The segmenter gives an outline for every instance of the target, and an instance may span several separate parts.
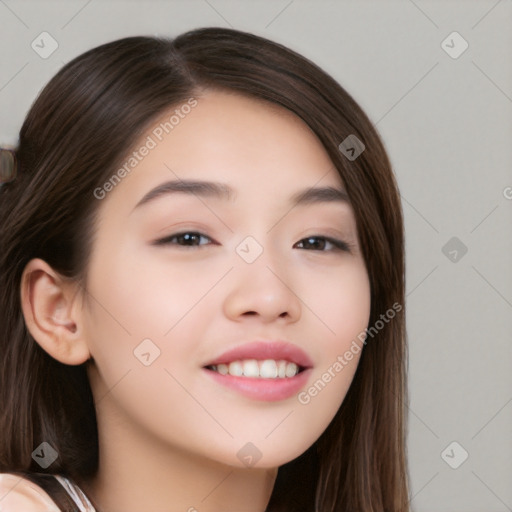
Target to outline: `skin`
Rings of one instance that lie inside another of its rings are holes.
[[[18,511],[31,512],[61,512],[55,504],[51,498],[38,486],[27,479],[14,474],[2,473],[0,476],[0,510],[3,512],[14,512]]]
[[[23,305],[27,325],[38,343],[55,358],[70,365],[86,362],[96,404],[100,447],[100,465],[96,478],[79,483],[102,508],[111,512],[159,511],[220,512],[233,511],[264,512],[280,466],[296,458],[315,442],[329,424],[343,400],[357,368],[360,352],[305,406],[295,396],[282,401],[266,402],[248,398],[211,380],[202,367],[225,350],[254,339],[279,339],[291,341],[309,354],[315,366],[303,391],[317,381],[368,325],[370,310],[370,285],[358,242],[354,216],[349,204],[328,202],[290,208],[288,201],[295,192],[315,186],[344,186],[320,141],[301,119],[278,106],[229,92],[207,91],[198,98],[198,104],[99,204],[99,220],[88,267],[86,293],[62,279],[42,260],[32,260],[25,270],[22,289]],[[178,178],[222,181],[237,190],[233,201],[180,193],[163,195],[135,209],[145,193],[164,182]],[[147,367],[134,356],[134,350],[148,337],[160,349],[160,355]],[[264,249],[252,264],[242,260],[235,248],[249,235]],[[249,441],[261,451],[261,459],[249,468],[236,454]],[[154,241],[182,232],[200,232],[203,237],[156,246]],[[326,236],[345,241],[351,250],[343,251],[320,239],[307,242],[312,236]]]

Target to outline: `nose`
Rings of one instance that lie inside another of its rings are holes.
[[[275,257],[271,258],[265,250],[260,257],[252,263],[247,263],[243,261],[238,262],[235,269],[231,274],[231,285],[224,302],[224,314],[232,320],[239,321],[248,317],[257,317],[260,323],[271,323],[277,321],[288,323],[294,323],[300,319],[302,306],[301,301],[293,285],[290,271],[285,271],[282,265],[278,265]]]

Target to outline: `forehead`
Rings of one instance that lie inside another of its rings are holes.
[[[296,190],[317,186],[343,186],[342,181],[332,162],[318,138],[302,119],[283,107],[266,101],[232,92],[220,91],[210,91],[194,98],[195,102],[186,101],[172,107],[154,122],[135,145],[134,152],[145,147],[151,147],[129,173],[129,177],[116,187],[115,195],[122,193],[133,204],[139,201],[149,188],[168,180],[190,179],[216,181],[227,183],[237,191],[236,197],[245,200],[254,195],[274,199],[284,194],[288,197]]]

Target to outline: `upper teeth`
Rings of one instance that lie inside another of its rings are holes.
[[[282,360],[276,361],[271,359],[260,361],[253,359],[243,360],[234,361],[228,364],[222,364],[214,365],[210,368],[225,376],[227,374],[234,376],[240,376],[258,378],[282,378],[295,376],[299,371],[299,367],[294,363]]]

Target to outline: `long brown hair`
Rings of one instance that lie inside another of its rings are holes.
[[[98,443],[94,402],[84,365],[68,366],[50,357],[28,333],[20,305],[20,282],[23,270],[31,258],[40,257],[62,275],[84,283],[99,203],[92,192],[106,182],[141,135],[167,110],[208,89],[228,89],[281,105],[303,119],[320,140],[344,182],[356,219],[360,243],[371,285],[371,326],[394,304],[403,306],[364,347],[354,379],[339,411],[320,438],[300,457],[280,467],[267,511],[322,512],[405,512],[408,508],[408,475],[405,451],[406,358],[403,219],[398,191],[386,150],[374,126],[354,99],[329,75],[309,60],[281,45],[250,33],[224,28],[200,28],[171,39],[156,37],[128,37],[93,48],[65,65],[45,87],[29,111],[20,132],[16,153],[19,169],[17,179],[0,187],[0,404],[0,471],[60,474],[79,479],[94,475],[98,464]],[[30,455],[44,440],[54,447],[60,456],[45,472]],[[355,135],[366,147],[357,159],[349,159],[338,147],[350,135]]]

